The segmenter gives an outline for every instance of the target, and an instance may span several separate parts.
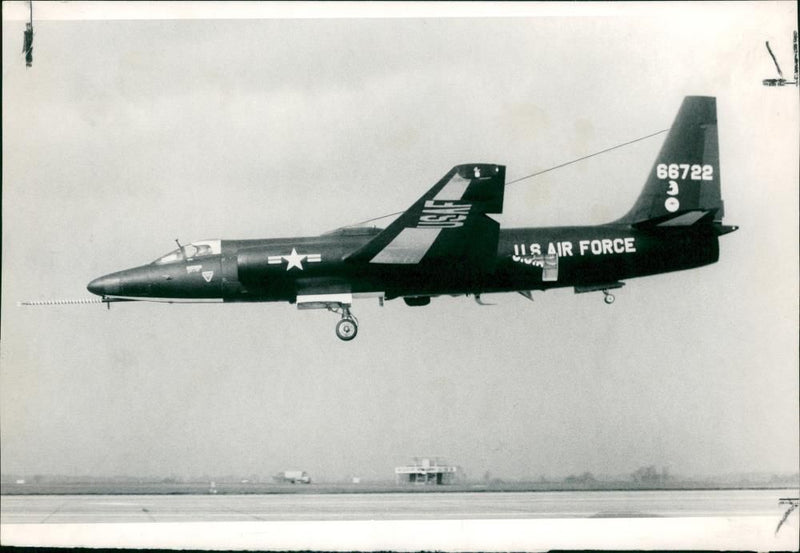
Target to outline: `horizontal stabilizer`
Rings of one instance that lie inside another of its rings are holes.
[[[639,230],[675,227],[689,227],[700,224],[713,223],[715,216],[715,211],[697,210],[689,210],[659,217],[636,223],[633,226]]]
[[[740,228],[736,225],[729,225],[715,224],[713,227],[715,233],[720,236],[734,232]]]

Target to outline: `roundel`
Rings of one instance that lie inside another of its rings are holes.
[[[665,202],[665,206],[666,210],[672,213],[678,210],[680,206],[680,203],[678,199],[674,197],[669,197]]]

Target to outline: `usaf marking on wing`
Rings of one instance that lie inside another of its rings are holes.
[[[112,273],[92,281],[87,288],[107,302],[137,300],[171,302],[249,302],[288,301],[303,309],[326,309],[341,314],[335,332],[343,341],[355,338],[359,324],[350,311],[354,298],[403,299],[408,306],[421,306],[442,295],[473,295],[479,302],[482,293],[515,291],[532,300],[531,291],[570,286],[577,292],[603,292],[606,304],[615,300],[609,290],[620,288],[626,279],[700,267],[719,260],[719,237],[739,228],[723,224],[724,209],[721,195],[716,102],[714,97],[686,97],[635,203],[623,217],[600,226],[503,228],[487,214],[502,213],[505,183],[505,166],[486,163],[456,165],[426,193],[386,228],[345,228],[317,237],[247,240],[204,240],[183,246],[146,265]],[[202,270],[203,281],[192,275]],[[311,272],[303,262],[316,264]]]
[[[471,206],[470,204],[459,204],[452,202],[444,202],[438,203],[434,200],[427,200],[417,226],[421,228],[454,228],[463,226],[464,222],[468,217]]]

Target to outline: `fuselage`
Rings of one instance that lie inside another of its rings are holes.
[[[92,292],[106,297],[159,301],[215,302],[296,301],[298,295],[323,290],[327,293],[349,293],[355,296],[378,296],[386,298],[473,294],[602,285],[631,278],[698,267],[716,262],[718,258],[718,233],[708,226],[640,230],[630,225],[610,224],[597,226],[501,229],[494,264],[478,271],[454,257],[416,265],[354,264],[347,260],[348,255],[362,247],[379,233],[381,229],[352,229],[322,236],[255,240],[211,240],[193,243],[208,246],[202,252],[190,244],[149,264],[100,277],[88,286]]]
[[[87,288],[108,302],[125,300],[235,302],[289,301],[304,309],[326,309],[342,315],[335,332],[344,342],[354,339],[359,326],[350,309],[356,297],[402,298],[410,306],[427,305],[435,295],[474,295],[479,304],[484,293],[517,291],[532,300],[531,291],[573,286],[576,292],[602,291],[607,305],[615,300],[609,290],[624,286],[622,280],[698,267],[717,262],[719,255],[718,237],[739,227],[723,225],[724,211],[721,189],[716,101],[713,97],[687,96],[683,102],[634,204],[620,219],[605,225],[502,229],[491,215],[503,213],[506,166],[481,162],[456,165],[384,229],[350,227],[322,236],[257,240],[205,240],[182,246],[152,263],[95,279]]]

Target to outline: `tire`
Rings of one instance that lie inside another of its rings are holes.
[[[614,295],[610,294],[606,294],[604,298],[605,303],[609,305],[613,304],[615,300],[615,299]]]
[[[349,341],[355,338],[358,331],[358,327],[355,321],[349,318],[344,318],[339,321],[336,326],[336,334],[338,338],[344,341]]]

